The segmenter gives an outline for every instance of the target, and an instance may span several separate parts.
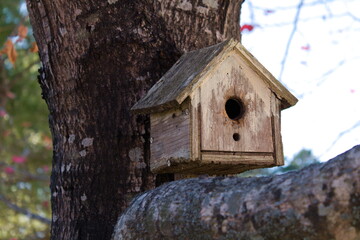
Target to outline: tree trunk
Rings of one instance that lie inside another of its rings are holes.
[[[310,166],[304,169],[277,176],[254,178],[208,178],[190,179],[173,182],[147,192],[137,197],[119,220],[115,229],[114,240],[127,239],[179,239],[204,240],[208,239],[267,240],[356,240],[360,239],[360,145],[326,163]]]
[[[137,0],[78,1],[58,0],[26,0],[42,63],[39,79],[43,96],[50,110],[49,120],[54,144],[53,167],[51,179],[52,223],[51,231],[52,239],[110,239],[117,217],[126,207],[135,194],[155,187],[154,177],[149,170],[149,118],[145,116],[134,116],[129,111],[130,107],[160,78],[185,51],[200,48],[217,43],[231,37],[240,39],[239,22],[241,0],[159,0],[155,1]]]

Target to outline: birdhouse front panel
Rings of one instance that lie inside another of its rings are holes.
[[[233,152],[246,153],[262,153],[271,156],[274,150],[273,145],[271,111],[271,99],[272,93],[261,78],[236,54],[231,54],[220,64],[213,71],[209,78],[201,86],[201,144],[201,151]]]

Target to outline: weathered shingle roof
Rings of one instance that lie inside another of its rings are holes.
[[[160,80],[149,90],[147,94],[136,103],[131,109],[136,112],[148,113],[162,111],[180,105],[192,91],[196,89],[200,84],[202,77],[210,71],[226,54],[235,49],[249,62],[253,70],[257,72],[279,98],[282,101],[283,109],[294,105],[298,100],[258,62],[238,41],[231,39],[218,44],[191,52],[185,53]]]

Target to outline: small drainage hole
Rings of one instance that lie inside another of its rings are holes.
[[[237,133],[235,133],[233,134],[233,138],[235,141],[239,141],[240,139],[240,135]]]

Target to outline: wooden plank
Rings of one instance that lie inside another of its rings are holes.
[[[270,88],[277,96],[281,101],[282,102],[281,109],[285,109],[294,105],[298,102],[298,99],[285,87],[258,61],[244,46],[239,43],[236,46],[236,48],[244,60],[248,61],[249,65],[269,86]]]
[[[237,174],[242,172],[248,170],[259,168],[270,167],[274,166],[274,161],[272,153],[236,153],[234,156],[232,153],[216,152],[202,152],[202,161],[185,161],[173,166],[170,170],[173,173],[178,174],[182,174],[187,175],[193,177],[196,175],[202,175],[206,174],[211,176],[214,175],[222,175]],[[169,172],[169,168],[157,168],[158,173],[165,173]]]
[[[183,179],[193,178],[198,177],[198,174],[191,174],[181,173],[178,173],[174,174],[174,179],[175,181]]]
[[[275,163],[278,167],[284,165],[284,161],[283,148],[281,133],[281,114],[280,105],[281,103],[279,99],[278,100],[274,93],[271,98],[272,114],[272,119],[273,135],[274,151]]]
[[[171,168],[166,166],[162,166],[152,170],[157,173],[172,173],[179,174],[179,178],[183,178],[181,174],[186,175],[193,177],[196,175],[201,175],[205,174],[210,175],[222,175],[237,174],[247,170],[258,168],[270,167],[274,166],[274,159],[272,153],[237,152],[235,153],[223,152],[202,152],[202,161],[192,161],[188,159],[177,159],[174,163],[172,159],[168,160],[172,163]]]
[[[215,67],[223,61],[230,52],[238,55],[247,62],[250,67],[261,77],[275,93],[282,102],[282,109],[295,105],[298,100],[277,80],[275,79],[269,71],[236,40],[231,39],[215,45],[194,51],[184,54],[162,78],[150,89],[148,93],[135,104],[131,109],[136,112],[150,113],[162,111],[178,106],[194,91],[199,87],[207,76],[212,72]]]
[[[190,140],[191,150],[191,160],[195,161],[200,160],[200,155],[201,135],[200,127],[201,129],[201,105],[200,101],[201,97],[201,89],[199,88],[190,96],[191,100],[191,116],[190,114],[191,122],[190,132],[191,136]]]
[[[272,92],[257,74],[237,55],[231,54],[222,63],[215,68],[211,76],[201,86],[201,150],[220,151],[251,152],[273,152],[272,130],[271,123],[271,109],[270,104]],[[230,119],[225,108],[226,101],[231,98],[235,98],[242,101],[245,112],[242,118],[235,120]],[[234,137],[237,133],[239,137],[238,141]]]
[[[169,159],[175,160],[178,159],[190,159],[190,114],[187,103],[177,109],[159,113],[151,114],[151,162],[150,160],[151,169],[156,171],[157,168],[167,167]]]
[[[222,152],[216,152],[202,151],[202,163],[210,163],[217,164],[215,163],[228,164],[240,164],[249,165],[264,166],[273,165],[274,163],[274,159],[273,154],[272,152],[262,153],[264,152],[259,153],[253,152],[238,152],[234,153],[228,152],[230,153]]]
[[[203,74],[208,72],[203,69],[211,69],[215,58],[216,60],[219,54],[223,54],[223,50],[235,45],[234,41],[227,40],[221,43],[208,47],[194,51],[189,52],[184,54],[161,79],[150,89],[148,93],[135,104],[132,108],[133,111],[138,112],[148,113],[166,110],[172,107],[175,107],[183,102],[193,90],[192,86],[199,80],[202,78]]]

